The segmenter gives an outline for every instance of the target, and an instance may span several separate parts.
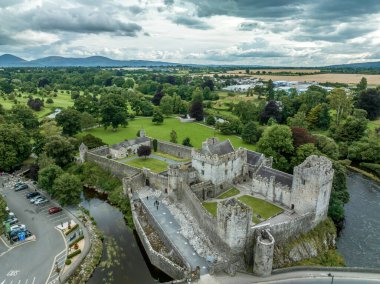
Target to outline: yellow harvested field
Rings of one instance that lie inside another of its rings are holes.
[[[281,72],[294,73],[311,73],[311,74],[315,73],[319,73],[321,71],[318,69],[261,69],[249,68],[250,72],[254,72],[254,73],[258,71],[263,72],[263,71],[268,72],[277,73]],[[245,70],[230,70],[232,71],[227,71],[228,74],[244,74],[246,73]]]

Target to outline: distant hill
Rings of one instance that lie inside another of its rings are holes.
[[[27,61],[19,57],[9,54],[5,54],[0,56],[0,66],[3,67],[11,67],[15,66],[17,67],[23,64]]]
[[[29,61],[23,59],[9,54],[5,54],[0,57],[0,67],[74,67],[78,66],[89,67],[147,67],[170,66],[175,66],[179,64],[173,63],[157,61],[135,60],[114,60],[106,57],[100,56],[95,56],[83,58],[69,58],[57,56],[51,56]]]
[[[362,68],[380,68],[380,61],[376,61],[378,62],[374,62],[356,63],[345,64],[335,65],[327,66],[324,68]]]

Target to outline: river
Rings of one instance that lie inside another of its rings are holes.
[[[350,195],[350,200],[345,206],[345,223],[337,242],[338,251],[344,256],[347,266],[358,267],[363,267],[380,268],[380,217],[379,213],[380,209],[380,185],[366,178],[359,174],[353,173],[348,174],[348,187]]]
[[[90,284],[105,284],[110,283],[141,284],[157,282],[156,278],[162,281],[167,281],[171,280],[168,276],[151,265],[143,249],[140,245],[138,238],[130,228],[126,226],[123,218],[123,214],[116,208],[105,201],[105,196],[95,195],[86,191],[82,199],[82,205],[89,211],[91,216],[95,219],[98,227],[105,237],[102,259],[100,264],[95,270],[91,278],[87,283]]]

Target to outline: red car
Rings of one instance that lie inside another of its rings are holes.
[[[59,212],[62,211],[62,208],[58,207],[53,207],[48,209],[49,214],[54,214]]]

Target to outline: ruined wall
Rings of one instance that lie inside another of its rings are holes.
[[[252,192],[262,195],[266,199],[272,202],[277,202],[281,204],[290,208],[290,203],[291,191],[289,187],[276,182],[274,178],[264,178],[260,176],[254,176],[252,180]]]
[[[165,192],[165,190],[168,190],[169,186],[169,184],[168,177],[153,172],[148,169],[144,169],[143,171],[145,176],[145,179],[148,180],[149,186],[155,189]]]
[[[145,184],[145,177],[143,173],[138,173],[130,177],[124,178],[123,179],[123,188],[124,190],[129,190],[131,194],[132,193],[135,192],[141,189]],[[127,194],[127,192],[126,191],[123,193]]]
[[[86,155],[86,161],[94,162],[100,166],[102,168],[109,171],[116,176],[121,179],[125,177],[132,176],[136,174],[141,172],[141,169],[136,168],[107,158],[102,156],[100,156],[91,152],[87,152]]]
[[[158,140],[158,144],[157,151],[169,154],[176,157],[184,159],[191,159],[191,154],[192,148],[177,144],[169,142]]]
[[[105,146],[101,146],[90,150],[88,151],[90,152],[97,155],[101,156],[105,156],[110,153],[109,148],[109,146],[107,145],[103,145]]]
[[[208,235],[210,240],[213,244],[221,249],[221,251],[226,252],[227,254],[231,251],[224,241],[218,234],[217,224],[217,220],[203,207],[200,201],[187,185],[183,185],[179,192],[180,196],[180,201],[187,207],[198,222],[201,229]]]
[[[273,258],[275,241],[272,235],[266,230],[265,230],[257,234],[255,247],[254,254],[254,258],[253,271],[257,276],[266,277],[271,275],[272,268],[273,264]]]

